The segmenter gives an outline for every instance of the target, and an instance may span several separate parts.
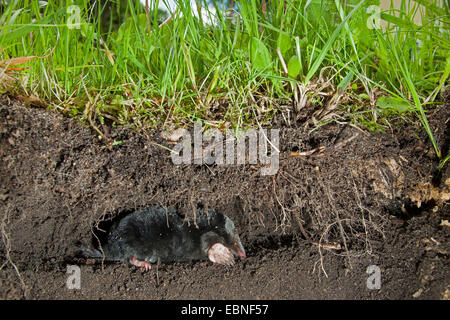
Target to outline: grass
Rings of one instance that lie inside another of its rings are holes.
[[[294,99],[296,112],[304,112],[305,108],[316,108],[317,121],[326,121],[340,110],[344,96],[357,96],[352,102],[372,115],[371,120],[376,125],[379,114],[388,110],[416,114],[428,135],[442,166],[449,156],[441,154],[426,117],[426,111],[446,85],[450,69],[449,48],[449,24],[448,6],[437,0],[401,1],[400,9],[378,12],[378,0],[316,0],[266,1],[266,8],[257,0],[236,1],[237,10],[223,11],[216,2],[216,23],[212,25],[194,15],[189,2],[179,1],[179,7],[168,22],[158,10],[156,1],[149,1],[149,11],[134,1],[26,1],[12,0],[0,7],[0,90],[23,95],[91,123],[110,121],[115,125],[184,126],[200,120],[204,125],[221,128],[233,128],[269,124],[276,113],[285,113]],[[422,25],[414,24],[414,15],[421,15]]]

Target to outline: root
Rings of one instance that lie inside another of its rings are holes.
[[[276,184],[275,179],[272,175],[273,187],[273,192],[278,203],[282,210],[282,214],[281,221],[280,225],[277,227],[279,227],[283,230],[286,228],[286,224],[287,216],[285,207],[283,205],[277,195],[276,190]]]
[[[192,208],[193,214],[193,221],[194,225],[197,229],[199,228],[196,219],[197,221],[197,210],[194,199],[195,195],[193,191],[190,196],[190,203]],[[189,220],[187,220],[188,222],[189,225]]]
[[[326,191],[329,203],[332,208],[332,211],[335,213],[337,222],[339,227],[340,233],[344,246],[348,259],[349,264],[351,269],[352,269],[352,266],[350,257],[346,240],[346,235],[342,225],[341,220],[339,216],[339,214],[334,205],[334,200],[331,195],[328,187],[327,186]]]
[[[84,82],[83,78],[80,75],[80,79],[82,83],[82,85],[89,99],[89,101],[87,104],[84,112],[86,117],[87,118],[90,125],[100,136],[103,140],[107,142],[110,150],[112,149],[113,143],[114,141],[105,135],[95,124],[93,119],[92,118],[92,112],[91,107],[96,106],[97,104],[98,99],[100,98],[100,93],[96,96],[94,102],[90,96]]]
[[[299,226],[301,232],[305,238],[306,240],[310,240],[310,238],[308,234],[306,232],[303,226],[302,220],[301,220],[297,210],[293,210],[294,216]],[[294,195],[294,200],[297,207],[299,207],[299,199],[297,195]]]
[[[105,214],[103,214],[100,219],[97,220],[94,226],[91,222],[91,232],[92,234],[95,238],[97,242],[98,246],[98,250],[102,253],[102,257],[101,264],[102,272],[104,272],[104,263],[106,259],[106,256],[102,246],[101,242],[99,238],[94,230],[94,227],[98,230],[106,232],[106,230],[102,230],[99,225],[101,222],[106,220],[105,218]]]
[[[13,267],[20,281],[23,292],[23,295],[26,299],[29,295],[30,287],[26,284],[18,268],[14,262],[13,261],[10,255],[11,249],[11,244],[9,236],[7,232],[6,231],[6,226],[9,221],[8,222],[8,217],[9,207],[5,212],[2,221],[0,225],[0,228],[2,236],[2,240],[4,244],[5,248],[5,254],[7,261],[1,266],[0,270],[8,263]]]

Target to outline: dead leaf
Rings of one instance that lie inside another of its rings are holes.
[[[42,107],[46,107],[48,105],[38,97],[37,97],[33,95],[28,96],[18,95],[17,98],[22,101],[28,104]]]
[[[28,56],[24,57],[18,57],[0,61],[0,67],[2,67],[7,66],[9,71],[9,66],[14,66],[18,65],[23,64],[29,61],[29,60],[37,58],[38,59],[43,59],[47,57],[47,56],[42,57],[36,56]]]
[[[450,300],[450,286],[447,286],[443,295],[442,299],[445,300]]]
[[[450,224],[448,220],[442,220],[440,224],[440,226],[443,226],[450,227]]]
[[[415,298],[418,298],[423,292],[423,288],[418,289],[412,296]]]
[[[426,182],[428,183],[422,183],[417,186],[414,190],[407,195],[413,203],[414,202],[420,208],[422,203],[426,203],[432,200],[436,201],[436,207],[440,206],[443,203],[450,200],[450,189],[447,184],[447,186],[445,186],[441,189],[432,185],[433,184]]]
[[[113,56],[113,55],[106,44],[103,40],[101,40],[101,44],[103,45],[108,59],[113,66],[114,66],[115,62]]]
[[[30,68],[28,67],[8,67],[7,70],[10,71],[22,71]]]
[[[175,130],[165,131],[162,132],[161,135],[164,139],[168,140],[171,142],[177,142],[184,136],[186,129],[180,128],[179,128]]]
[[[315,243],[314,244],[319,246],[325,249],[332,250],[341,250],[342,248],[340,243],[327,243],[323,244]]]
[[[308,151],[300,152],[291,152],[290,155],[292,157],[304,157],[312,155],[316,153],[320,153],[324,151],[325,147],[322,146]]]

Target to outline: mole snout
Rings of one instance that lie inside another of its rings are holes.
[[[133,213],[124,217],[112,227],[108,234],[106,243],[102,244],[103,254],[98,250],[83,248],[81,251],[86,258],[101,258],[112,261],[127,261],[133,265],[149,270],[153,262],[176,262],[200,260],[208,259],[214,263],[232,266],[235,262],[235,257],[241,259],[246,258],[246,254],[234,224],[230,218],[223,214],[210,209],[203,216],[197,208],[197,220],[186,220],[179,216],[175,210],[157,206],[152,206]]]

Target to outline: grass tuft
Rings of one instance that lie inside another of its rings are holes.
[[[401,106],[398,111],[416,114],[429,137],[438,158],[443,159],[427,120],[426,112],[447,82],[450,70],[448,5],[442,1],[434,0],[399,1],[400,7],[381,10],[379,0],[317,0],[265,1],[263,6],[260,0],[234,1],[197,1],[196,11],[187,1],[177,1],[179,7],[167,15],[158,10],[159,1],[148,1],[148,7],[135,1],[46,1],[13,0],[0,2],[0,91],[21,94],[85,120],[103,123],[107,119],[117,125],[185,126],[199,120],[208,126],[220,128],[236,128],[270,124],[274,115],[292,109],[300,114],[312,108],[313,122],[328,121],[334,115],[345,113],[345,107],[350,102],[343,96],[366,97],[362,112],[372,113],[371,119],[376,127],[378,113]],[[378,102],[380,95],[393,98]],[[357,98],[351,102],[361,105],[361,99]],[[422,24],[415,22],[419,16]]]

